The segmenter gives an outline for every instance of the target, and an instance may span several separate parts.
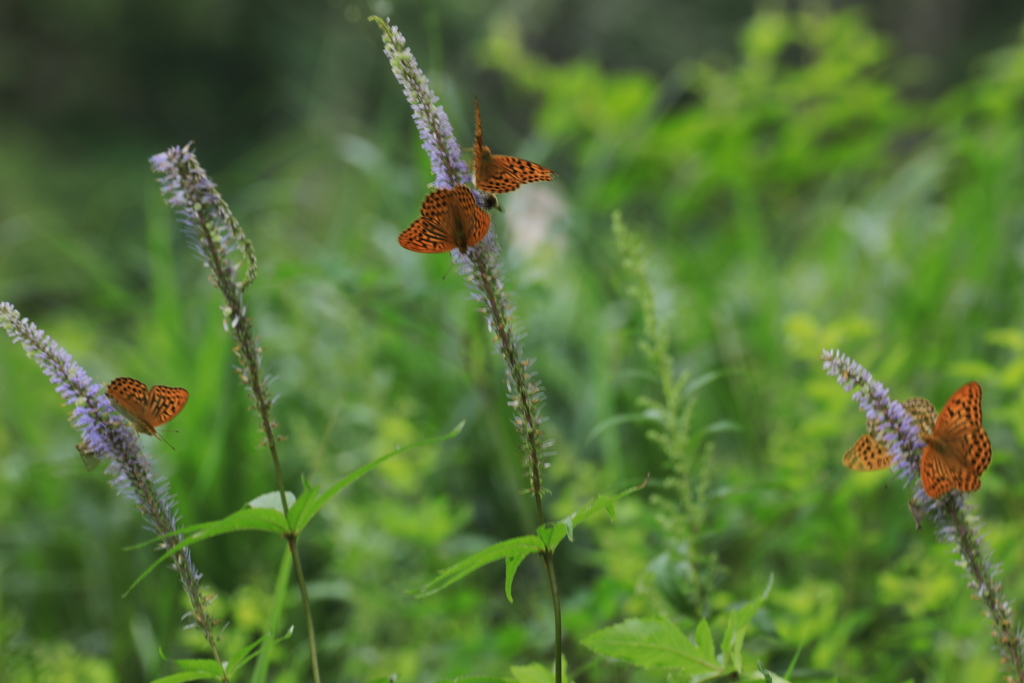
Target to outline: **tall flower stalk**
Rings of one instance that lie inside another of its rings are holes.
[[[539,526],[546,523],[543,507],[543,472],[553,443],[544,437],[541,426],[544,421],[540,411],[544,398],[541,383],[530,369],[534,361],[524,356],[521,345],[524,334],[513,316],[514,309],[504,288],[498,256],[499,250],[492,233],[464,253],[454,249],[452,256],[471,291],[473,298],[483,304],[482,309],[496,350],[506,363],[505,377],[508,401],[519,438],[529,493],[533,496]],[[389,21],[374,16],[369,18],[381,28],[385,54],[413,112],[413,119],[419,132],[423,147],[431,161],[435,187],[448,188],[471,183],[471,172],[463,160],[449,120],[402,35]],[[561,619],[559,594],[554,570],[553,551],[541,552],[550,584],[555,624],[555,679],[561,683]],[[484,195],[474,190],[479,206],[489,207]]]
[[[689,371],[679,372],[670,350],[670,338],[667,327],[656,311],[654,286],[650,278],[650,267],[646,251],[639,237],[627,227],[620,212],[612,213],[612,228],[616,249],[621,259],[627,295],[638,305],[643,331],[637,345],[658,383],[661,396],[642,395],[637,402],[658,425],[647,432],[646,437],[660,447],[672,472],[664,478],[662,492],[651,493],[651,503],[657,511],[656,518],[670,544],[662,557],[672,557],[667,565],[676,568],[684,593],[699,616],[707,616],[712,588],[721,571],[716,553],[706,551],[701,542],[701,534],[706,526],[708,515],[707,494],[711,483],[709,466],[710,445],[699,452],[691,447],[691,419],[696,400],[693,396]]]
[[[71,424],[82,436],[81,451],[106,464],[105,472],[116,492],[135,503],[145,521],[146,527],[158,536],[157,550],[164,551],[182,542],[184,538],[176,532],[179,519],[174,498],[164,477],[156,473],[150,460],[141,449],[138,436],[125,418],[118,413],[106,395],[104,385],[93,381],[65,349],[17,311],[12,304],[0,301],[0,324],[15,343],[20,343],[27,353],[39,366],[68,405],[72,405]],[[214,658],[223,672],[225,666],[219,654],[213,630],[214,621],[208,610],[212,597],[204,595],[201,588],[202,574],[195,568],[188,546],[172,554],[172,566],[179,576],[190,603],[187,628],[198,628],[203,634]]]
[[[189,143],[183,147],[173,147],[150,158],[151,168],[160,175],[160,187],[166,203],[176,212],[186,237],[209,272],[210,281],[223,295],[225,302],[221,307],[224,318],[224,328],[235,340],[234,352],[239,363],[235,369],[257,412],[264,437],[262,445],[268,446],[273,462],[283,514],[288,515],[286,492],[277,446],[280,437],[275,433],[276,425],[270,411],[275,399],[270,393],[266,377],[261,374],[262,351],[242,297],[245,290],[256,279],[257,265],[254,250],[228,206],[200,164]],[[286,534],[304,607],[314,682],[320,681],[314,624],[295,534]]]
[[[992,636],[1009,680],[1024,683],[1024,631],[1014,624],[1012,606],[1002,595],[1002,584],[995,579],[1001,567],[991,562],[992,553],[983,542],[979,520],[961,492],[954,491],[933,500],[924,491],[919,478],[921,452],[925,444],[914,421],[899,402],[889,397],[889,390],[860,365],[837,350],[823,352],[822,359],[826,373],[836,378],[847,391],[854,390],[853,397],[867,417],[879,421],[878,434],[893,458],[892,469],[905,485],[913,487],[912,506],[929,516],[936,525],[936,536],[940,542],[953,544],[960,556],[959,565],[964,569],[968,585],[977,599],[985,605],[984,614],[993,624]]]

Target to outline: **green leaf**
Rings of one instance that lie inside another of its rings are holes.
[[[554,550],[563,539],[567,537],[572,541],[575,528],[582,524],[596,514],[605,510],[614,522],[614,503],[622,498],[646,487],[650,475],[641,483],[615,494],[600,494],[586,504],[580,509],[561,519],[541,527],[552,529],[547,546],[550,550]]]
[[[284,547],[274,587],[272,607],[264,628],[267,633],[277,632],[287,600],[292,568],[292,556],[288,547]],[[266,647],[260,649],[259,656],[249,683],[266,683],[268,675],[272,652],[272,648]],[[286,634],[290,637],[293,629],[290,628]]]
[[[599,436],[605,431],[615,426],[622,424],[648,421],[650,419],[644,412],[634,412],[632,413],[622,413],[603,420],[597,423],[589,432],[585,438],[584,445],[588,444]]]
[[[223,670],[220,664],[214,660],[210,659],[180,659],[172,661],[184,671],[189,672],[201,672],[214,675],[218,677],[222,676]]]
[[[289,517],[293,520],[293,528],[299,534],[326,503],[343,489],[369,472],[383,462],[400,453],[419,447],[436,443],[453,438],[459,434],[465,425],[465,421],[461,421],[452,431],[447,434],[422,440],[398,449],[376,459],[359,468],[337,482],[320,495],[312,499],[309,504],[303,506],[301,513],[293,516],[290,511]]]
[[[726,627],[723,633],[721,644],[723,658],[727,661],[731,660],[733,669],[737,672],[742,672],[742,648],[746,629],[754,615],[768,596],[773,585],[774,575],[771,574],[765,589],[759,597],[738,610],[731,611],[728,617]]]
[[[717,380],[728,375],[725,371],[715,370],[703,374],[695,378],[691,379],[685,383],[685,389],[682,395],[685,398],[690,398],[696,395],[699,390]]]
[[[269,495],[278,495],[278,505],[269,507],[252,507],[241,510],[219,520],[197,524],[163,535],[165,537],[180,535],[189,536],[167,551],[138,577],[125,592],[125,596],[144,578],[179,550],[196,542],[224,534],[240,531],[263,531],[283,536],[294,532],[297,536],[321,508],[344,487],[358,479],[381,463],[397,454],[416,447],[449,439],[457,435],[465,425],[463,420],[449,434],[420,441],[387,454],[361,467],[338,482],[320,496],[318,488],[307,489],[289,510],[288,520],[280,511],[279,494],[265,494],[254,500],[259,500]],[[131,547],[149,546],[151,540]]]
[[[185,683],[202,680],[223,680],[224,674],[220,664],[213,660],[203,659],[182,659],[172,661],[183,670],[179,672],[153,680],[152,683]]]
[[[198,542],[226,534],[241,531],[262,531],[279,535],[284,535],[290,532],[287,522],[281,512],[264,508],[248,508],[238,511],[220,520],[192,525],[171,533],[162,535],[163,537],[181,535],[184,539],[166,551],[139,576],[129,587],[122,596],[126,596],[146,576],[183,548]],[[141,545],[149,545],[153,541],[149,541]]]
[[[713,637],[710,628],[706,619],[702,619],[698,625],[695,634],[696,643],[703,659],[710,661],[717,661]]]
[[[667,668],[684,675],[692,675],[725,672],[714,656],[713,649],[709,658],[705,649],[696,645],[672,623],[665,619],[631,619],[598,631],[583,639],[583,645],[604,656],[620,659],[646,669]]]
[[[742,427],[738,422],[730,420],[718,420],[708,425],[699,431],[695,438],[702,439],[711,435],[725,433],[729,432],[734,433],[742,432]]]
[[[211,674],[206,672],[192,671],[181,672],[151,680],[151,683],[188,683],[192,681],[207,680],[214,680],[221,679],[223,676]]]
[[[281,502],[281,495],[279,491],[272,491],[258,496],[247,503],[246,505],[251,508],[266,509],[272,509],[284,514],[284,511]],[[296,498],[293,492],[285,491],[285,497],[289,510],[294,505]]]
[[[790,683],[792,682],[767,669],[757,672],[750,672],[738,675],[732,674],[737,682],[766,683],[766,675],[771,681],[771,683]],[[838,683],[837,679],[832,679],[831,683]]]
[[[525,559],[531,553],[521,553],[516,555],[506,556],[506,572],[505,587],[507,599],[511,604],[513,601],[511,590],[513,579],[518,568]]]
[[[290,527],[298,534],[303,530],[305,525],[315,516],[315,512],[307,514],[311,505],[313,505],[320,494],[320,487],[311,487],[307,486],[297,500],[293,503],[289,504],[288,518]]]
[[[434,594],[463,578],[477,569],[489,563],[522,554],[527,555],[545,550],[545,546],[536,535],[518,537],[497,543],[441,571],[438,577],[413,593],[414,597],[421,598]]]
[[[555,679],[554,672],[547,666],[537,663],[527,665],[510,667],[513,678],[519,683],[553,683]]]
[[[228,665],[227,670],[229,678],[234,674],[264,651],[269,651],[271,646],[289,639],[294,634],[294,625],[283,634],[277,637],[273,637],[269,633],[258,639],[233,656]],[[262,645],[266,645],[258,652],[255,650]]]

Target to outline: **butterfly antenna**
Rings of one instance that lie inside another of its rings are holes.
[[[154,430],[154,436],[156,436],[159,440],[164,442],[169,447],[173,450],[171,451],[176,451],[176,450],[171,443],[164,438],[164,437]]]

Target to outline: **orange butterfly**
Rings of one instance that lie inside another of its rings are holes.
[[[114,405],[129,421],[136,431],[158,437],[156,427],[164,424],[178,415],[187,402],[189,395],[185,389],[156,385],[147,389],[146,385],[134,379],[122,377],[110,381],[105,394],[113,401]]]
[[[541,181],[550,181],[556,174],[544,167],[532,162],[510,156],[492,154],[489,148],[483,144],[481,120],[478,100],[474,97],[476,120],[474,155],[475,182],[477,189],[490,193],[506,193],[515,190],[522,184]]]
[[[888,467],[893,459],[886,447],[879,442],[879,420],[867,420],[868,433],[860,437],[854,446],[845,453],[842,461],[844,466],[855,471],[873,471]],[[936,409],[926,398],[914,397],[902,402],[905,411],[911,415],[922,435],[931,433],[936,422],[937,416]]]
[[[472,191],[464,185],[459,185],[452,189],[438,189],[428,195],[420,207],[420,218],[398,236],[398,243],[406,249],[421,253],[438,253],[450,251],[457,247],[463,254],[468,247],[475,246],[486,236],[490,226],[490,216],[478,206]]]
[[[922,438],[927,444],[922,454],[920,466],[920,474],[924,491],[934,500],[954,489],[970,493],[980,488],[980,477],[990,464],[992,453],[990,441],[982,425],[981,388],[977,382],[969,382],[956,391],[942,409],[930,434],[922,434]]]

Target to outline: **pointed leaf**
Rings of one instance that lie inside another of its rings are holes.
[[[280,512],[283,516],[284,512],[281,501],[281,495],[279,491],[273,491],[259,495],[247,503],[248,508],[271,509]],[[289,509],[294,505],[296,498],[293,492],[286,491],[285,496]]]
[[[601,511],[606,511],[614,522],[614,502],[626,496],[636,492],[646,487],[650,477],[649,473],[646,479],[641,483],[615,494],[600,494],[573,513],[545,527],[553,528],[548,546],[552,552],[566,536],[572,541],[574,529]]]
[[[544,551],[545,547],[538,537],[534,535],[515,538],[500,542],[482,550],[441,571],[438,577],[413,593],[414,597],[421,598],[434,594],[463,578],[477,569],[487,564],[520,554],[527,554]]]
[[[625,621],[592,634],[581,641],[585,646],[604,656],[617,658],[646,669],[667,668],[684,675],[694,675],[708,673],[720,673],[724,671],[712,654],[710,658],[672,623],[664,619],[629,619]]]
[[[518,568],[525,559],[531,553],[521,553],[514,555],[506,556],[506,572],[505,587],[507,599],[511,604],[513,601],[511,589],[514,577]]]
[[[732,661],[732,669],[738,672],[742,672],[742,648],[746,629],[754,615],[768,596],[773,585],[774,575],[770,574],[768,582],[765,589],[759,597],[737,610],[730,611],[721,642],[721,648],[724,659]]]
[[[597,423],[588,433],[584,441],[584,445],[588,444],[599,436],[605,431],[621,424],[640,422],[648,420],[648,416],[640,412],[622,413],[603,420]]]
[[[194,671],[187,671],[185,672],[179,672],[152,680],[151,683],[189,683],[193,681],[206,680],[220,680],[222,676],[206,672]]]
[[[277,632],[280,628],[283,613],[287,600],[292,568],[292,556],[289,548],[284,546],[274,586],[273,598],[270,611],[263,628],[264,632],[269,633]],[[267,683],[272,651],[272,647],[265,647],[260,649],[258,657],[249,683]],[[293,628],[289,628],[287,634],[290,638]]]
[[[398,454],[415,448],[436,443],[453,438],[460,433],[465,423],[463,420],[451,431],[447,434],[422,440],[396,450],[378,458],[359,468],[337,482],[305,507],[301,515],[294,518],[295,522],[294,527],[296,532],[300,532],[329,500],[350,484],[357,480],[385,461]]]
[[[267,634],[253,642],[233,657],[228,664],[227,671],[229,678],[244,666],[254,659],[264,650],[269,650],[271,646],[284,641],[290,638],[294,632],[294,625],[283,634],[274,638],[271,634]],[[261,645],[265,646],[258,652],[257,650]]]
[[[510,669],[513,677],[517,683],[554,683],[555,679],[554,673],[548,666],[538,663],[534,663],[529,665],[519,666],[511,666]]]
[[[695,638],[697,646],[701,654],[702,658],[708,661],[717,661],[712,633],[706,619],[702,619],[699,623],[695,632]]]
[[[202,672],[220,677],[223,672],[221,665],[214,660],[208,659],[178,659],[172,661],[184,671],[193,672]]]
[[[730,420],[718,420],[708,425],[699,431],[694,439],[702,439],[710,435],[725,433],[734,433],[741,432],[742,428],[738,422]]]
[[[175,532],[163,535],[163,537],[182,535],[184,539],[166,551],[139,576],[128,588],[122,597],[126,596],[145,577],[183,548],[220,535],[242,531],[262,531],[283,536],[290,532],[283,514],[275,510],[255,508],[245,508],[219,520],[191,525]],[[150,541],[140,545],[150,545]]]
[[[705,373],[685,383],[685,391],[683,394],[684,397],[689,398],[695,395],[703,387],[725,376],[726,372],[717,370]]]

